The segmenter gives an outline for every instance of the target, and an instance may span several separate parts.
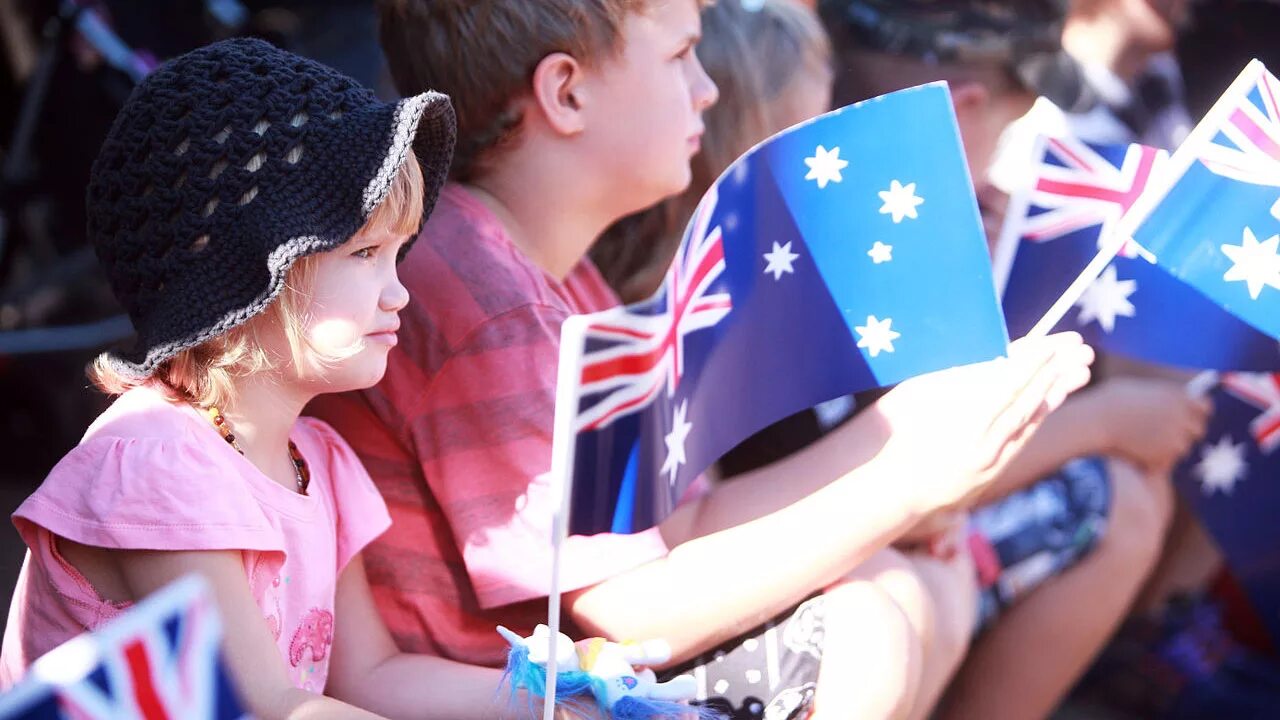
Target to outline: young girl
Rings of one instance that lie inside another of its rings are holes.
[[[326,425],[298,414],[316,394],[368,387],[380,379],[397,340],[397,314],[408,301],[395,264],[431,209],[451,158],[454,119],[448,99],[432,92],[387,105],[338,72],[254,40],[232,40],[197,50],[162,66],[135,91],[117,118],[94,165],[88,193],[89,236],[137,332],[136,346],[100,357],[90,371],[97,386],[119,397],[13,516],[29,551],[16,589],[0,659],[0,682],[9,686],[40,655],[83,631],[92,630],[153,591],[189,573],[209,580],[227,629],[224,653],[248,710],[260,718],[372,717],[361,709],[396,717],[495,717],[507,704],[495,700],[502,672],[399,653],[374,608],[359,551],[390,524],[386,508],[349,446]]]

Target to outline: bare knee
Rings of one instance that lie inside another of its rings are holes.
[[[897,603],[874,582],[862,577],[853,576],[830,587],[824,594],[825,637],[823,660],[816,689],[814,718],[904,718],[910,712],[922,672],[922,649],[914,627]]]
[[[1106,532],[1096,552],[1113,558],[1114,562],[1140,578],[1149,573],[1159,557],[1173,515],[1174,491],[1168,477],[1149,477],[1127,462],[1112,459],[1109,463],[1112,493],[1112,504]]]
[[[896,550],[883,550],[851,574],[850,579],[863,579],[872,583],[888,596],[898,607],[911,625],[915,634],[926,647],[932,642],[937,622],[935,605],[929,588],[925,583],[912,559]]]

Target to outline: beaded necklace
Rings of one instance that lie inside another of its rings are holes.
[[[310,480],[309,470],[304,459],[293,441],[289,440],[288,447],[295,474],[296,489],[299,494],[306,495]],[[243,456],[245,454],[232,431],[229,423],[216,406],[211,406],[205,410],[213,424],[223,438],[229,445]]]

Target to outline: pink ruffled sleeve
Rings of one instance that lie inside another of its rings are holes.
[[[104,436],[88,439],[73,450],[51,471],[41,487],[15,511],[14,521],[27,544],[35,546],[35,525],[54,534],[86,545],[115,549],[182,550],[245,550],[265,552],[284,552],[283,536],[268,521],[243,479],[239,456],[179,432],[169,437],[132,437]]]
[[[329,492],[336,518],[337,572],[341,572],[351,560],[371,542],[386,531],[391,526],[391,520],[385,503],[365,468],[347,442],[328,424],[313,418],[302,418],[299,423],[305,431],[301,435],[308,444],[314,444],[310,452],[307,447],[300,447],[305,457],[322,457],[324,461],[324,477],[330,486]]]

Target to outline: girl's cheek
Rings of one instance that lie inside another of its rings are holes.
[[[360,341],[362,334],[359,327],[352,320],[333,318],[331,319],[321,319],[313,322],[308,329],[307,334],[308,339],[320,352],[328,354],[337,354],[356,345]]]

